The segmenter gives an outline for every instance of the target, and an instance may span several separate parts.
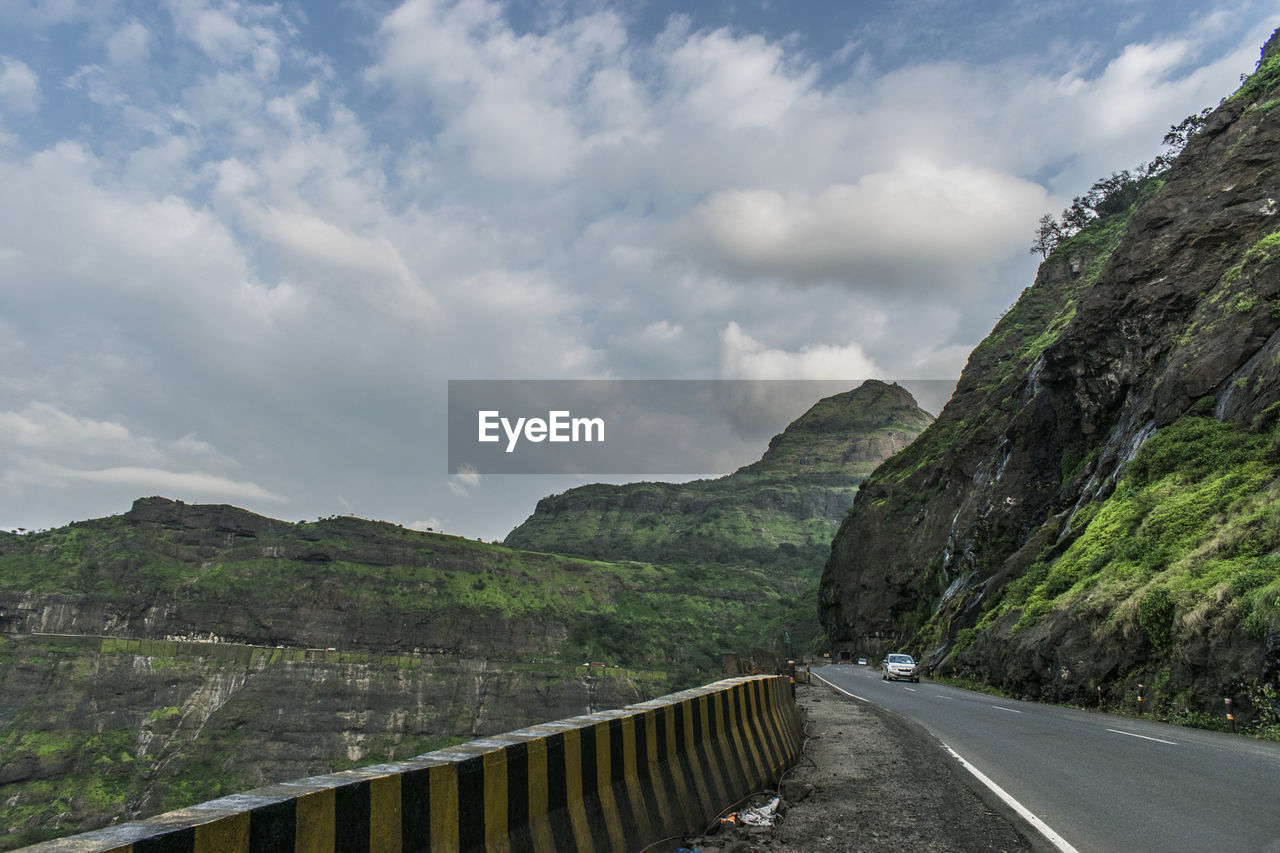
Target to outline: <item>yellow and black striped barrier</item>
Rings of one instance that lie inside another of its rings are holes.
[[[406,853],[413,851],[635,851],[662,838],[700,833],[714,816],[751,792],[771,788],[799,756],[802,729],[787,677],[751,676],[729,679],[622,709],[545,724],[429,753],[415,759],[265,787],[144,820],[28,847],[29,853],[203,853],[359,851]]]

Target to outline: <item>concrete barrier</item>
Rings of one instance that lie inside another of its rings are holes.
[[[664,838],[698,833],[720,813],[750,793],[771,788],[799,756],[802,729],[787,677],[756,676],[729,679],[621,709],[540,725],[430,753],[410,760],[265,787],[152,818],[24,848],[32,853],[107,853],[238,853],[242,851],[562,851],[635,851]]]

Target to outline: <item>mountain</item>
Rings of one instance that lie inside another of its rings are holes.
[[[836,647],[873,655],[901,646],[919,652],[929,663],[1031,697],[1080,703],[1119,702],[1145,684],[1160,711],[1194,721],[1220,718],[1224,696],[1264,720],[1272,713],[1280,659],[1280,240],[1280,30],[1266,44],[1256,72],[1204,120],[1167,171],[1136,183],[1120,205],[1099,206],[1099,217],[1052,249],[1033,283],[972,354],[951,400],[935,422],[912,445],[877,469],[864,484],[835,538],[820,586],[820,618]]]
[[[851,504],[859,484],[882,461],[910,443],[932,420],[903,387],[870,379],[853,390],[822,399],[773,438],[760,460],[724,477],[678,484],[657,482],[584,486],[542,499],[531,516],[508,535],[503,543],[511,547],[602,559],[628,559],[669,564],[689,563],[758,566],[799,571],[822,564],[833,533]]]
[[[529,551],[344,516],[290,523],[224,505],[191,505],[158,497],[137,499],[128,513],[0,539],[0,848],[148,815],[266,783],[412,755],[464,739],[624,704],[712,680],[719,672],[721,652],[771,644],[791,626],[808,622],[822,551],[861,477],[930,421],[902,388],[875,383],[821,401],[776,438],[760,461],[716,482],[625,487],[615,500],[639,543],[676,535],[676,548],[627,548],[621,535],[607,539],[613,561],[596,560],[586,537],[577,557]],[[777,570],[778,559],[806,568],[798,575]],[[587,488],[560,498],[578,501]]]
[[[155,497],[137,500],[127,513],[0,540],[0,848],[95,828],[273,782],[412,755],[465,739],[639,701],[714,679],[724,650],[750,648],[769,635],[780,597],[752,576],[554,556],[342,516],[292,524],[223,505],[192,505]]]
[[[657,482],[583,486],[540,500],[533,514],[503,540],[508,546],[608,560],[638,560],[674,566],[703,590],[741,589],[768,606],[769,620],[758,632],[756,644],[791,656],[814,649],[821,632],[813,605],[820,570],[829,552],[831,538],[863,479],[882,461],[910,443],[932,420],[903,387],[870,379],[854,389],[821,400],[772,438],[761,459],[724,477],[678,484]],[[629,625],[600,625],[601,632],[628,630]]]

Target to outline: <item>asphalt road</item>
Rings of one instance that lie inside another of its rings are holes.
[[[1004,699],[929,682],[884,682],[873,667],[831,664],[812,673],[861,699],[897,712],[923,727],[1011,796],[1063,840],[1063,850],[1168,853],[1172,851],[1248,851],[1280,853],[1280,744],[1260,742],[1247,737],[1178,727],[1151,721]]]

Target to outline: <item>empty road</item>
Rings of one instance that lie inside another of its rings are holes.
[[[892,710],[919,724],[1011,796],[1059,837],[1058,846],[1064,850],[1168,853],[1172,851],[1250,851],[1280,853],[1280,744],[1261,742],[1242,736],[1183,728],[1145,720],[1004,699],[924,681],[918,684],[882,681],[878,671],[870,667],[842,664],[813,669],[813,674],[858,698]]]

